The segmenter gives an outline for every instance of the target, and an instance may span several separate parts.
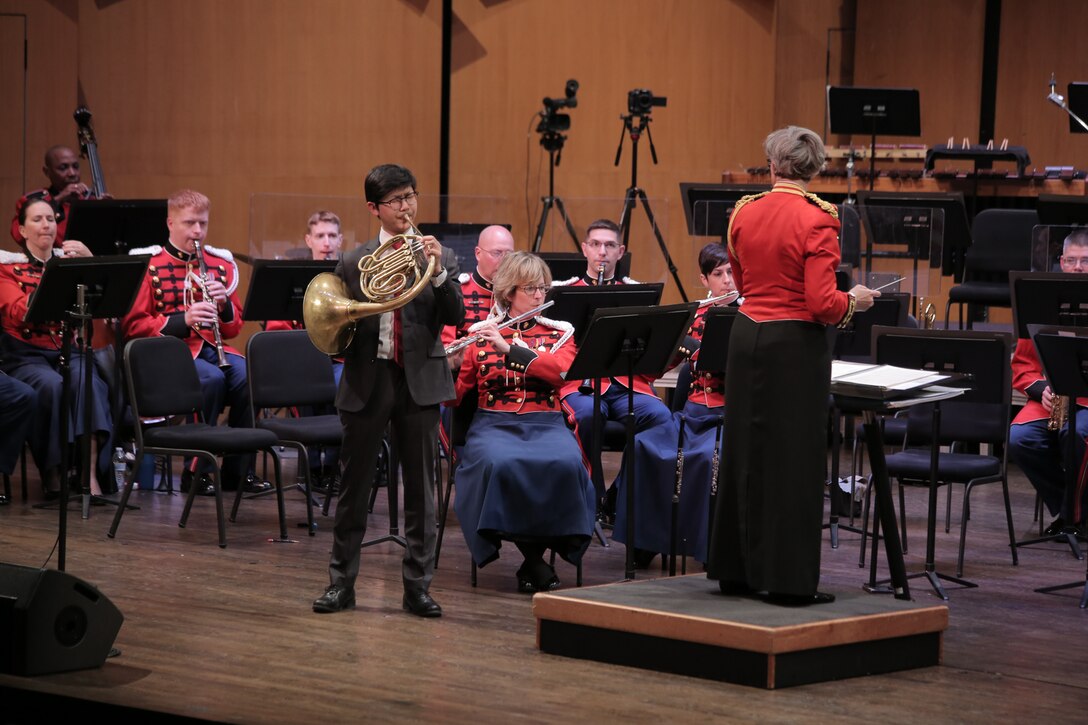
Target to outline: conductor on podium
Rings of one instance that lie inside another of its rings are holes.
[[[718,580],[723,594],[759,595],[774,603],[796,606],[834,601],[833,595],[818,592],[831,359],[826,324],[846,325],[855,312],[870,308],[877,293],[858,285],[848,293],[836,290],[835,271],[840,261],[837,208],[808,192],[806,185],[826,163],[823,141],[811,130],[790,126],[771,133],[764,142],[773,184],[772,190],[737,201],[728,226],[727,247],[738,291],[745,299],[731,333],[726,371],[723,491],[719,491],[708,564],[708,578]],[[791,424],[788,433],[780,428],[786,410]],[[788,435],[788,455],[783,455],[783,435]]]

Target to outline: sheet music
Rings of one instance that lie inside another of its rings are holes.
[[[854,370],[844,368],[836,376],[836,367],[833,363],[832,376],[832,382],[847,383],[852,385],[867,386],[887,390],[909,390],[939,382],[948,379],[947,375],[930,371],[918,370],[886,365],[869,365]]]

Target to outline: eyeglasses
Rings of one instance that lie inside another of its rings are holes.
[[[511,250],[488,250],[481,247],[478,247],[479,250],[489,255],[494,259],[501,259],[507,255]]]
[[[597,250],[602,248],[610,252],[617,250],[621,245],[616,242],[602,242],[595,240],[585,241],[585,245],[591,249]]]
[[[550,290],[550,286],[546,285],[526,285],[518,287],[528,295],[543,294]]]
[[[418,196],[418,192],[412,192],[407,194],[382,201],[376,203],[378,206],[385,205],[392,207],[398,207],[409,204],[415,200]]]
[[[1088,257],[1076,257],[1062,256],[1061,259],[1066,266],[1073,267],[1088,267]]]

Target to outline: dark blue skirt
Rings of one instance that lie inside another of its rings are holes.
[[[679,415],[675,414],[668,424],[655,426],[637,435],[635,442],[635,474],[636,478],[634,547],[662,554],[670,551],[673,494],[675,490]],[[707,532],[710,515],[708,505],[711,486],[713,456],[717,424],[725,408],[711,408],[689,401],[685,406],[684,463],[678,513],[677,536],[677,553],[704,562],[707,556]],[[628,544],[626,467],[623,467],[616,481],[617,489],[616,518],[613,540]]]
[[[456,473],[455,509],[468,546],[477,565],[483,566],[496,559],[502,540],[545,544],[567,561],[577,565],[592,536],[595,511],[595,494],[575,435],[566,427],[562,413],[542,412],[521,415],[481,410],[474,417]]]

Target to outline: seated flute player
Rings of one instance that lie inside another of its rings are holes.
[[[455,509],[474,562],[482,567],[497,559],[503,540],[513,542],[525,559],[517,572],[517,591],[525,593],[548,591],[561,585],[555,571],[543,558],[548,548],[575,565],[581,560],[593,532],[596,498],[583,455],[562,407],[559,390],[576,353],[571,325],[532,314],[543,302],[552,279],[544,260],[527,252],[513,252],[506,256],[494,276],[494,296],[499,315],[477,323],[469,331],[479,338],[466,349],[456,388],[458,399],[477,388],[479,406],[468,432],[457,475]]]
[[[656,555],[670,553],[672,537],[672,501],[677,485],[677,473],[681,471],[676,554],[705,562],[707,553],[708,501],[720,446],[724,408],[724,372],[703,372],[698,370],[699,351],[708,312],[717,307],[737,304],[738,300],[725,246],[715,242],[706,245],[699,253],[700,282],[708,289],[708,297],[700,304],[683,347],[691,351],[685,364],[689,366],[691,379],[685,407],[665,424],[651,428],[638,436],[635,442],[635,533],[632,541],[628,526],[626,500],[628,489],[625,478],[626,468],[623,464],[615,484],[618,492],[613,540],[635,546],[634,559],[637,568],[646,568]],[[681,438],[681,417],[684,422]]]

